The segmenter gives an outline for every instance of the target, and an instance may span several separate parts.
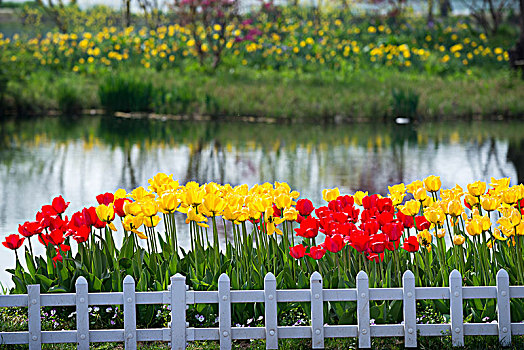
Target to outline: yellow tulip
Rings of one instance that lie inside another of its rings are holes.
[[[322,195],[323,199],[327,202],[329,202],[336,199],[340,196],[340,192],[337,186],[336,188],[330,189],[325,189],[322,191]]]
[[[96,213],[99,219],[104,222],[111,222],[114,218],[115,215],[113,205],[112,203],[107,206],[103,204],[100,204],[100,205],[96,207]]]
[[[118,189],[114,194],[114,200],[116,201],[118,199],[127,197],[127,192],[123,189]]]
[[[489,217],[487,216],[481,216],[480,219],[483,231],[488,231],[491,227],[491,221]]]
[[[401,212],[405,215],[412,216],[414,216],[418,214],[420,210],[421,204],[419,201],[415,200],[411,200],[407,202],[406,201],[405,205],[400,207]]]
[[[456,245],[460,245],[464,244],[465,240],[465,237],[461,235],[454,235],[453,240],[453,244]]]
[[[223,197],[218,195],[218,192],[212,192],[214,193],[209,193],[204,196],[202,203],[199,207],[201,212],[208,217],[220,215],[221,212],[223,211],[227,204]]]
[[[495,228],[495,229],[493,233],[493,237],[494,237],[498,240],[504,241],[508,239],[508,237],[506,237],[502,236],[502,234],[499,228]]]
[[[189,187],[187,185],[190,183],[187,183],[185,189],[184,196],[182,196],[182,202],[189,206],[197,207],[198,205],[202,204],[203,200],[204,197],[206,193],[205,188],[198,187],[193,185]]]
[[[368,196],[368,191],[364,192],[362,191],[358,191],[353,195],[355,203],[360,206],[362,206],[362,199],[366,196]]]
[[[447,203],[445,210],[444,209],[445,213],[451,215],[452,217],[456,217],[460,216],[464,209],[463,208],[459,200],[457,199],[453,199]]]
[[[144,239],[148,239],[146,235],[143,233],[137,230],[133,230],[132,232],[134,232],[139,238]]]
[[[136,202],[126,202],[124,206],[124,213],[127,215],[139,216],[142,212],[141,206],[140,203]]]
[[[126,215],[124,218],[123,223],[124,229],[127,231],[132,231],[137,229],[143,224],[144,216],[140,215],[138,216]]]
[[[441,225],[445,222],[446,216],[446,215],[439,205],[429,207],[424,211],[424,215],[427,220],[432,223]]]
[[[288,195],[290,194],[279,194],[275,199],[275,204],[277,207],[277,208],[282,210],[282,209],[291,207],[292,203],[293,203],[292,198]]]
[[[189,224],[191,221],[196,223],[198,226],[205,227],[209,227],[209,225],[208,225],[203,222],[207,222],[207,218],[202,215],[203,214],[198,214],[194,208],[190,207],[187,212],[186,224]]]
[[[482,232],[482,225],[480,221],[475,219],[473,219],[466,222],[466,231],[472,236],[480,235]]]
[[[502,192],[502,201],[507,204],[513,204],[517,202],[519,198],[520,194],[520,190],[518,186],[514,186]]]
[[[439,229],[441,230],[438,230],[436,234],[437,238],[441,238],[445,237],[446,231],[443,229]]]
[[[164,193],[157,201],[157,205],[161,212],[165,214],[169,214],[175,211],[179,205],[180,204],[180,200],[176,194],[172,192],[164,192]]]
[[[492,186],[495,192],[498,193],[499,193],[509,188],[510,182],[510,178],[494,179],[496,178],[491,177],[491,181],[490,186]]]
[[[431,192],[435,192],[439,191],[441,187],[441,183],[440,176],[437,176],[431,175],[424,179],[424,185],[427,191]]]
[[[285,208],[283,212],[283,218],[287,221],[296,221],[299,213],[298,212],[294,207],[288,207],[290,208]]]
[[[501,201],[501,199],[496,197],[490,196],[483,196],[481,199],[481,205],[484,210],[489,211],[493,211],[497,209],[500,205]]]
[[[266,229],[266,233],[269,235],[273,235],[275,233],[281,235],[284,233],[280,230],[275,226],[277,225],[284,221],[284,219],[275,218],[273,215],[273,210],[272,208],[268,208],[264,214],[264,224]]]
[[[391,186],[388,186],[389,193],[392,195],[398,195],[396,196],[403,195],[404,195],[406,191],[406,188],[403,182],[399,184]]]
[[[427,248],[430,247],[432,241],[432,237],[431,233],[427,230],[423,230],[418,232],[417,236],[421,245]]]
[[[148,180],[148,182],[150,185],[148,188],[152,191],[160,195],[162,195],[165,191],[170,189],[175,190],[178,188],[178,181],[174,181],[172,178],[172,174],[168,176],[164,173],[157,173],[153,178]]]
[[[136,201],[139,202],[149,200],[153,200],[155,197],[155,195],[147,191],[142,187],[138,187],[132,191],[130,196]]]
[[[414,191],[413,195],[415,199],[422,202],[426,200],[428,197],[426,190],[424,187],[420,187]]]
[[[464,199],[467,204],[471,207],[473,208],[474,207],[479,203],[479,201],[478,197],[472,196],[473,195],[469,194],[470,193],[466,194]]]
[[[157,214],[158,210],[158,208],[156,202],[150,200],[140,203],[141,209],[142,214],[147,217],[152,217]]]
[[[473,196],[477,196],[477,197],[482,195],[485,194],[486,190],[486,183],[481,181],[477,181],[473,183],[467,185],[467,187],[469,194]]]
[[[424,186],[422,181],[418,180],[417,180],[407,185],[407,191],[412,194],[416,194],[415,193],[418,189],[423,187]]]
[[[158,215],[153,215],[155,216],[148,217],[144,219],[144,225],[151,228],[151,227],[155,227],[157,226],[161,219]]]

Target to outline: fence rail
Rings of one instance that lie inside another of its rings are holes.
[[[453,346],[463,346],[465,335],[498,335],[501,345],[511,345],[511,335],[524,335],[524,323],[511,323],[510,298],[524,298],[524,286],[510,286],[508,273],[503,269],[498,272],[496,286],[467,287],[462,285],[462,276],[456,269],[449,275],[449,287],[416,287],[414,274],[409,270],[403,274],[403,288],[369,288],[369,278],[363,270],[356,276],[356,289],[323,289],[321,275],[316,271],[310,278],[310,289],[288,290],[276,290],[276,278],[269,272],[265,277],[263,290],[250,290],[244,291],[230,290],[230,279],[225,273],[221,275],[218,282],[218,291],[189,291],[184,276],[178,274],[172,276],[169,290],[158,292],[136,292],[134,279],[128,275],[123,282],[123,292],[107,293],[89,293],[86,279],[80,276],[76,283],[76,293],[58,294],[40,294],[40,285],[28,285],[28,295],[0,295],[0,307],[28,307],[28,332],[0,332],[0,344],[29,344],[29,349],[40,349],[42,343],[77,343],[80,350],[89,349],[89,343],[106,342],[124,342],[126,349],[136,349],[139,341],[160,341],[171,342],[172,349],[186,349],[187,342],[201,340],[218,340],[222,349],[231,349],[233,339],[266,339],[266,349],[278,349],[278,339],[289,338],[310,338],[314,349],[323,349],[325,338],[358,337],[359,348],[371,348],[371,337],[404,337],[406,347],[417,347],[417,336],[434,336],[451,335]],[[89,330],[89,305],[123,305],[124,315],[124,329],[112,330]],[[43,306],[76,306],[76,330],[52,331],[42,331],[40,313]],[[450,324],[416,324],[416,300],[433,299],[450,300]],[[171,305],[171,321],[168,328],[154,329],[136,329],[136,306],[145,304]],[[231,327],[231,303],[265,303],[265,327]],[[463,323],[463,301],[469,299],[497,299],[497,323]],[[309,302],[311,306],[311,326],[278,326],[277,302]],[[370,325],[370,301],[402,300],[404,324]],[[323,313],[323,302],[343,302],[357,301],[357,325],[326,325]],[[186,310],[190,304],[219,304],[219,328],[192,328],[186,320]]]

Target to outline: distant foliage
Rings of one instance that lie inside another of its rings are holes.
[[[107,111],[112,112],[119,111],[123,112],[140,111],[150,111],[152,105],[154,93],[154,87],[150,81],[143,81],[138,78],[129,75],[123,74],[110,75],[103,81],[99,87],[99,95],[101,104]]]

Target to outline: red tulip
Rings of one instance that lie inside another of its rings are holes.
[[[99,219],[97,214],[96,213],[96,208],[94,207],[90,207],[88,208],[84,208],[82,212],[82,214],[84,218],[85,224],[89,226],[93,226],[96,228],[104,228],[107,224]]]
[[[384,261],[384,254],[380,254],[372,253],[366,256],[368,260],[373,261],[376,263],[378,263]]]
[[[378,215],[377,219],[380,225],[380,226],[384,226],[384,225],[393,221],[393,214],[390,212],[385,211]]]
[[[398,219],[403,223],[404,227],[409,229],[414,227],[414,223],[413,218],[412,216],[408,216],[404,214],[400,211],[399,210],[396,214],[397,218]]]
[[[19,225],[18,231],[22,236],[27,237],[31,237],[42,232],[42,228],[40,224],[40,222],[26,222],[22,225]]]
[[[360,210],[352,206],[346,206],[343,210],[343,212],[347,214],[349,218],[352,222],[355,222],[359,220]]]
[[[375,207],[371,207],[373,208],[363,210],[360,218],[362,222],[366,222],[373,219],[377,219],[376,218],[379,214],[379,212],[377,208]]]
[[[83,225],[79,227],[72,233],[73,239],[78,243],[82,243],[87,241],[91,232],[91,230],[88,226],[84,225]]]
[[[381,233],[382,234],[376,234],[370,237],[369,245],[371,249],[374,253],[383,253],[386,248],[386,243],[388,242],[388,238],[385,234]]]
[[[394,209],[392,201],[390,198],[379,198],[381,199],[377,199],[376,203],[377,209],[381,212],[388,212],[393,213],[394,211]]]
[[[400,241],[398,240],[394,241],[390,241],[386,242],[386,249],[390,251],[394,251],[396,248],[397,250],[400,244]]]
[[[42,215],[47,217],[51,216],[55,216],[59,214],[58,213],[56,209],[51,205],[43,205],[41,208],[41,213]]]
[[[355,224],[351,222],[345,222],[347,223],[339,224],[336,227],[336,228],[335,232],[343,236],[350,236],[351,232],[355,230],[357,230],[357,228]]]
[[[417,237],[415,236],[411,236],[407,238],[406,238],[402,247],[405,250],[409,252],[415,252],[419,250],[419,242]]]
[[[52,204],[53,209],[59,214],[63,214],[69,205],[71,203],[69,202],[66,203],[62,196],[58,196],[53,199]]]
[[[431,224],[424,216],[416,216],[415,219],[417,230],[422,231],[430,228]]]
[[[324,243],[322,244],[325,249],[331,252],[336,253],[342,250],[345,245],[342,235],[336,234],[332,236],[326,236]]]
[[[349,215],[343,212],[337,212],[333,214],[333,218],[336,222],[341,223],[347,222]]]
[[[59,262],[63,262],[63,258],[61,254],[60,253],[59,251],[56,256],[52,258],[53,262],[53,263],[56,267],[56,262],[59,261]]]
[[[400,222],[392,222],[385,224],[382,228],[382,232],[386,234],[388,237],[390,241],[397,241],[402,235],[404,229],[404,225]]]
[[[36,221],[40,223],[40,225],[42,228],[42,230],[48,227],[50,223],[50,216],[44,213],[44,211],[39,211],[41,212],[37,212],[36,217]],[[55,214],[52,215],[56,215],[56,212]]]
[[[370,238],[366,233],[360,230],[357,230],[353,231],[350,237],[351,243],[350,241],[350,246],[351,246],[358,251],[362,253],[363,252],[368,250]]]
[[[296,235],[301,237],[308,238],[313,238],[317,236],[318,235],[319,223],[317,219],[310,216],[310,217],[304,219],[300,225],[300,227],[295,229]]]
[[[77,212],[76,212],[72,215],[71,219],[68,224],[69,228],[73,228],[75,227],[77,228],[83,225],[85,225],[85,221],[81,211]]]
[[[376,194],[374,194],[370,196],[364,196],[362,199],[362,204],[365,209],[368,209],[376,207],[377,199],[378,201],[378,195]]]
[[[127,198],[120,198],[114,201],[114,210],[116,214],[120,217],[125,217],[124,207],[126,203],[127,202],[131,202],[131,200]]]
[[[325,255],[326,251],[322,246],[314,246],[310,248],[310,252],[305,254],[312,258],[316,260],[320,259]]]
[[[112,203],[114,202],[114,194],[112,193],[107,192],[107,193],[97,195],[96,198],[98,204],[103,204],[107,206]]]
[[[48,228],[49,226],[50,230],[60,230],[65,231],[65,228],[66,230],[68,224],[68,220],[66,216],[64,221],[58,216],[51,216],[53,217],[50,217]]]
[[[340,196],[336,199],[341,202],[343,207],[350,207],[354,206],[354,197],[350,195],[343,195],[345,196]]]
[[[273,204],[273,216],[276,217],[281,217],[281,210],[275,205],[277,204]]]
[[[56,230],[51,231],[51,233],[47,235],[45,235],[48,242],[56,246],[62,245],[61,244],[65,241],[64,232],[59,229],[54,229]]]
[[[12,250],[15,250],[19,248],[23,243],[25,239],[24,237],[20,238],[20,236],[16,234],[11,234],[5,238],[5,241],[1,243],[6,247]]]
[[[363,230],[369,235],[373,235],[378,232],[378,231],[380,227],[379,222],[376,220],[371,220],[367,222],[365,222],[362,226]]]
[[[297,201],[296,208],[301,216],[305,217],[309,216],[314,209],[314,207],[312,203],[309,199],[301,199]]]
[[[296,259],[299,259],[305,256],[306,248],[301,244],[288,248],[290,249],[290,255]]]

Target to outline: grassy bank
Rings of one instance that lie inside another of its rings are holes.
[[[25,81],[9,81],[4,98],[4,111],[22,116],[44,114],[55,111],[67,114],[74,114],[86,109],[103,109],[109,112],[148,112],[171,115],[226,117],[247,116],[275,118],[288,121],[301,120],[319,121],[348,120],[378,120],[400,116],[416,117],[425,120],[434,120],[481,117],[492,118],[501,116],[511,118],[524,116],[524,83],[511,70],[474,76],[459,74],[448,76],[410,73],[384,69],[341,74],[334,71],[323,71],[319,73],[298,73],[291,71],[259,71],[247,68],[240,68],[236,70],[222,70],[210,75],[196,72],[168,71],[158,71],[142,69],[121,70],[96,76],[88,76],[71,73],[55,74],[41,71],[31,74]]]

